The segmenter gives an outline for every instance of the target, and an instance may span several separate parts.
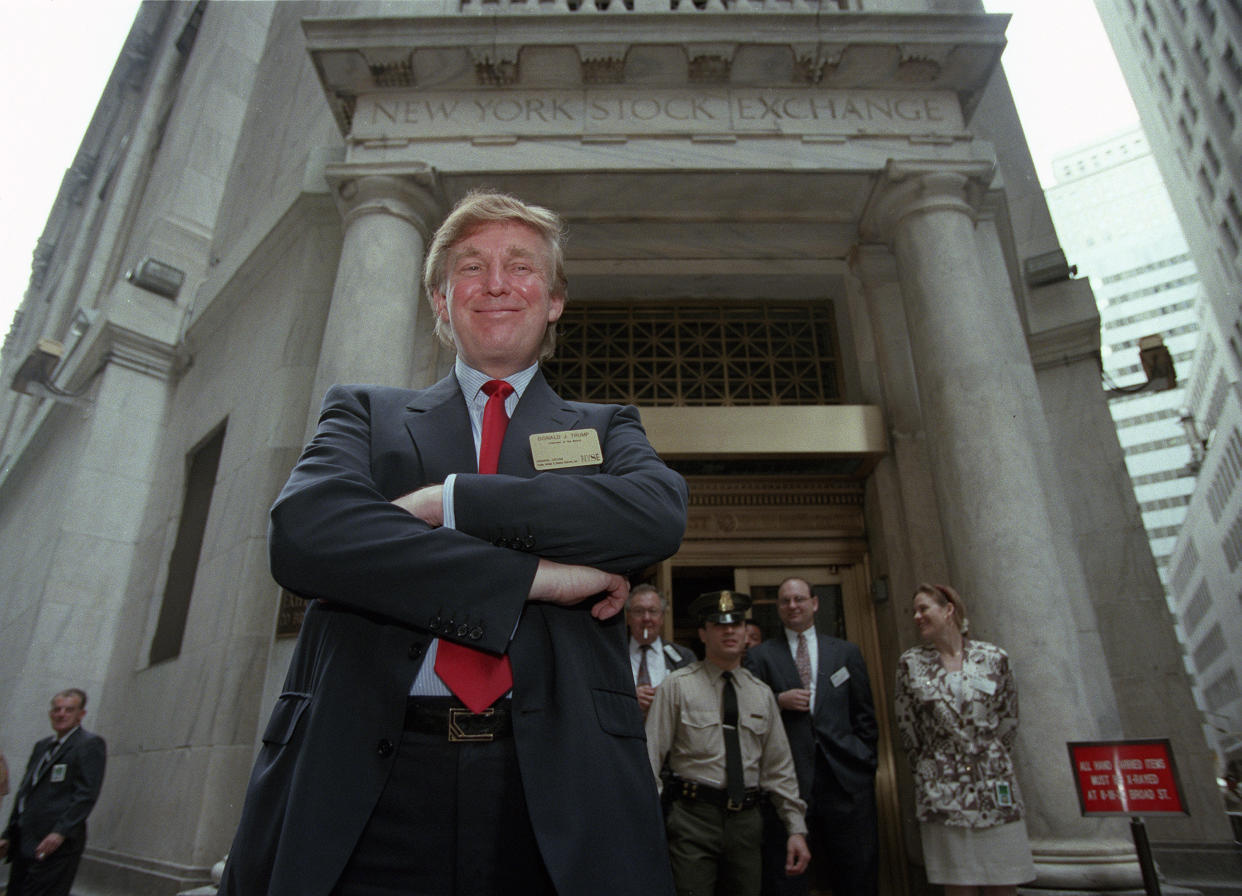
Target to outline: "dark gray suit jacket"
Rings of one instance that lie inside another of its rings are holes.
[[[79,727],[59,747],[36,781],[33,775],[41,759],[56,738],[48,737],[36,742],[20,785],[15,792],[13,808],[4,836],[12,844],[16,839],[25,858],[34,862],[36,846],[49,833],[56,832],[66,839],[60,850],[81,852],[86,840],[86,820],[98,797],[103,781],[106,763],[106,746],[103,738]],[[24,808],[19,818],[17,807],[24,799]]]
[[[284,687],[266,730],[221,888],[221,896],[317,896],[333,887],[376,803],[395,758],[408,691],[434,635],[493,652],[508,651],[512,663],[515,744],[532,822],[545,863],[560,894],[590,893],[607,880],[610,894],[672,894],[658,799],[646,758],[643,727],[626,654],[623,613],[601,624],[589,614],[590,600],[570,609],[525,601],[539,557],[622,572],[638,571],[676,552],[685,528],[685,480],[664,465],[651,447],[633,408],[566,402],[554,394],[540,373],[526,389],[509,423],[496,475],[479,475],[466,406],[453,375],[420,392],[370,386],[335,387],[327,394],[318,429],[273,507],[269,540],[273,574],[284,587],[311,599]],[[600,464],[536,473],[528,442],[532,433],[595,428],[603,451]],[[432,528],[389,502],[424,485],[439,483],[454,472],[456,528]]]
[[[854,793],[873,786],[876,768],[878,731],[868,675],[859,647],[848,641],[818,633],[818,660],[815,703],[812,712],[782,712],[803,799],[809,799],[814,775],[816,750],[822,753],[838,782],[845,791]],[[745,665],[777,693],[802,687],[789,644],[783,630],[779,636],[765,640],[748,651]],[[832,676],[841,668],[848,670],[849,678],[838,686],[832,683]]]

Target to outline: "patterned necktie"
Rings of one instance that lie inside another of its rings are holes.
[[[648,663],[648,658],[649,654],[652,649],[652,645],[648,644],[640,645],[640,652],[641,658],[636,681],[636,686],[647,686],[651,684]]]
[[[739,709],[732,671],[723,671],[722,676],[724,681],[722,703],[722,717],[726,765],[726,789],[730,801],[740,808],[745,797],[745,788],[738,729]]]
[[[60,745],[60,741],[56,739],[40,758],[30,778],[29,786],[19,793],[16,808],[16,813],[19,817],[24,810],[27,794],[39,781],[47,768]]]
[[[481,713],[512,688],[512,672],[508,654],[495,655],[447,640],[441,639],[437,649],[435,671],[448,688],[474,713]],[[478,469],[480,474],[495,474],[497,470],[500,452],[508,422],[504,401],[514,391],[512,386],[503,380],[490,380],[481,387],[488,399],[483,412]]]
[[[40,779],[50,762],[60,744],[60,740],[56,740],[52,744],[40,758],[39,762],[32,777],[32,781],[36,782]]]
[[[812,676],[809,652],[804,632],[799,632],[797,640],[795,660],[797,670],[804,690],[810,688]]]

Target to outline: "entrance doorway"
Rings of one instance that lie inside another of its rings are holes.
[[[668,626],[673,639],[703,655],[696,622],[689,614],[690,603],[701,593],[726,589],[744,592],[753,599],[751,617],[759,623],[765,639],[784,636],[776,608],[777,588],[787,577],[805,578],[820,601],[815,626],[822,633],[852,641],[860,647],[870,676],[879,732],[876,792],[880,831],[880,893],[887,896],[907,893],[906,866],[895,777],[894,746],[888,711],[888,681],[892,676],[881,659],[865,551],[857,541],[839,542],[833,545],[802,543],[806,553],[801,557],[751,559],[751,565],[729,565],[721,561],[727,558],[746,563],[746,551],[738,552],[739,544],[722,539],[713,549],[702,541],[690,545],[660,568],[657,583],[670,602]],[[853,562],[815,563],[816,556],[845,560],[849,553]]]

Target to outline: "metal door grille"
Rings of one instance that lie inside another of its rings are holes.
[[[838,356],[829,301],[737,304],[713,304],[689,302],[570,304],[559,322],[557,355],[543,367],[552,387],[569,399],[650,406],[762,406],[839,404]]]

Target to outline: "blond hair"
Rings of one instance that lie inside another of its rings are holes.
[[[424,266],[423,288],[435,314],[436,310],[435,294],[448,295],[448,266],[452,248],[476,230],[489,223],[514,222],[530,227],[547,243],[552,278],[547,287],[551,296],[567,300],[567,279],[564,269],[563,243],[565,236],[564,223],[558,215],[543,207],[528,204],[508,194],[488,189],[473,189],[458,202],[433,236]],[[554,353],[556,338],[555,322],[548,322],[540,348],[539,361],[547,360]],[[446,346],[455,347],[450,324],[436,315],[434,332]]]

